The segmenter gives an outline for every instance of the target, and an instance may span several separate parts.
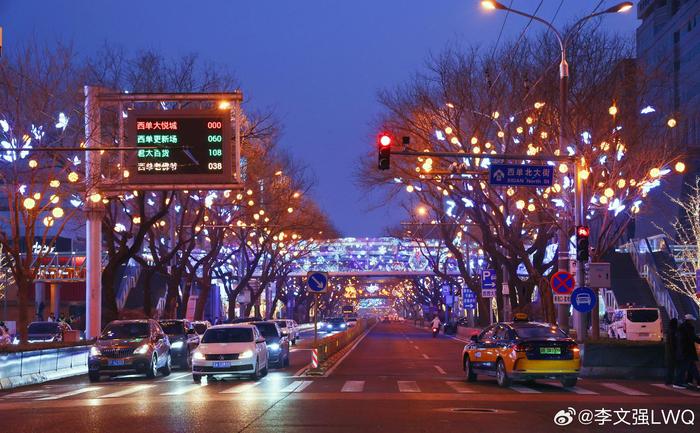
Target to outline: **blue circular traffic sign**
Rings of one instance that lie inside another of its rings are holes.
[[[591,289],[587,287],[581,287],[574,290],[571,295],[571,304],[574,309],[582,313],[587,313],[593,310],[596,304],[597,300],[595,292]]]
[[[326,291],[328,284],[328,278],[326,273],[318,272],[310,272],[307,277],[307,287],[310,292],[318,293],[322,293]]]

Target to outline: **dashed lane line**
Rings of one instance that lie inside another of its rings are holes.
[[[542,392],[528,387],[522,386],[514,385],[509,387],[510,389],[515,391],[519,393],[528,394],[538,394]]]
[[[414,393],[417,392],[421,392],[421,391],[418,385],[415,381],[398,381],[397,383],[400,392],[410,392]]]
[[[463,382],[455,381],[446,381],[445,383],[451,388],[455,391],[459,393],[472,393],[476,392],[476,391],[466,386]]]
[[[133,394],[138,393],[136,392],[142,391],[149,388],[153,388],[155,385],[140,384],[142,385],[137,385],[131,386],[126,389],[108,394],[100,396],[100,398],[109,398],[122,397],[126,395]]]
[[[438,372],[439,374],[446,375],[446,371],[439,366],[438,365],[434,365],[434,367]]]
[[[605,387],[619,392],[627,395],[638,396],[646,396],[650,394],[645,393],[638,390],[627,387],[619,384],[613,383],[601,383],[601,385]]]
[[[362,392],[364,389],[365,381],[346,381],[343,386],[341,390],[341,392]]]
[[[96,391],[102,388],[97,386],[89,386],[84,388],[83,388],[64,393],[37,399],[38,400],[55,400],[76,395],[89,392]]]

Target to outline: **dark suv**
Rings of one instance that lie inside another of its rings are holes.
[[[272,367],[280,368],[289,366],[289,340],[287,336],[283,335],[278,325],[272,321],[252,322],[252,324],[256,326],[261,334],[265,339],[266,346],[268,351],[268,364]]]
[[[199,337],[188,320],[180,320],[160,320],[159,323],[164,332],[166,333],[170,342],[170,352],[172,359],[172,363],[184,369],[191,370],[192,362],[192,351],[199,345]]]
[[[91,348],[88,362],[90,382],[100,381],[100,375],[108,375],[113,376],[121,374],[141,373],[152,379],[160,370],[165,377],[171,373],[170,343],[168,338],[159,324],[154,320],[121,320],[110,322]]]

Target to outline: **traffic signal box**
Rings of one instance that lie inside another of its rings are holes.
[[[383,133],[378,136],[377,142],[378,148],[378,166],[379,170],[386,170],[390,169],[391,146],[393,141],[392,137],[388,133]]]
[[[587,226],[577,226],[576,231],[576,241],[577,261],[586,263],[589,259],[589,250],[590,244],[589,240],[590,236],[590,228]]]

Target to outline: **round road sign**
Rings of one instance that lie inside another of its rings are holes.
[[[597,298],[594,291],[587,287],[582,287],[575,289],[571,295],[571,304],[574,309],[582,313],[587,313],[593,310],[597,302]]]
[[[563,295],[567,295],[572,293],[575,287],[575,281],[573,275],[567,272],[563,271],[559,271],[552,275],[550,280],[550,284],[552,289],[555,294]]]

